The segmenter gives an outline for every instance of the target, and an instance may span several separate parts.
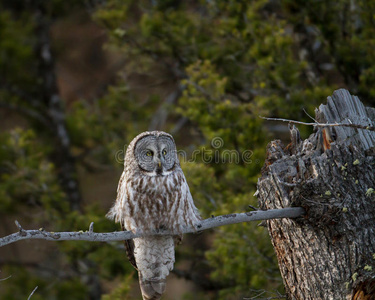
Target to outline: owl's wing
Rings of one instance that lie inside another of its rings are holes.
[[[121,215],[119,216],[118,212],[121,211],[121,207],[118,206],[121,202],[120,198],[121,198],[123,192],[122,190],[125,183],[126,178],[126,174],[124,170],[121,176],[118,186],[117,191],[117,197],[115,203],[106,216],[111,219],[115,219],[115,220],[120,222],[122,230],[125,231],[127,230],[124,225],[124,221]],[[133,266],[134,268],[138,270],[136,263],[136,261],[134,255],[134,243],[132,239],[128,240],[124,240],[124,244],[127,256],[130,262]]]
[[[123,194],[123,191],[121,190],[123,187],[126,177],[125,170],[121,175],[117,189],[117,195],[116,199],[114,203],[106,215],[107,218],[111,220],[115,220],[115,222],[120,222],[122,217],[121,214],[121,199],[120,199]]]
[[[130,240],[124,240],[124,244],[128,260],[129,260],[133,267],[137,270],[138,270],[134,254],[134,243],[133,239],[128,239]],[[121,221],[121,226],[123,231],[126,231],[126,229],[123,223]]]

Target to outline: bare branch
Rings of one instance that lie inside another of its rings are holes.
[[[258,116],[261,118],[270,121],[279,121],[292,123],[310,126],[323,127],[338,127],[336,126],[349,127],[354,128],[367,130],[371,131],[375,131],[375,127],[374,126],[370,126],[355,124],[334,123],[321,123],[315,122],[309,123],[298,121],[280,118],[269,118],[261,116]]]
[[[42,239],[52,241],[75,240],[99,242],[120,241],[141,237],[147,235],[140,233],[134,233],[130,231],[124,231],[105,233],[97,233],[93,231],[93,223],[90,224],[89,231],[69,232],[47,232],[42,229],[36,230],[26,230],[22,228],[20,224],[16,221],[19,232],[0,238],[0,247],[25,239]],[[277,209],[273,209],[265,211],[260,210],[243,213],[236,213],[214,217],[203,220],[198,224],[193,227],[186,227],[180,233],[193,233],[221,226],[240,223],[244,222],[264,220],[283,218],[294,218],[302,216],[306,211],[300,207],[288,207],[290,208]],[[178,233],[164,230],[159,230],[152,233],[152,235],[173,235]]]

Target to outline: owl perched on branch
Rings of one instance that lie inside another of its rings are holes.
[[[123,230],[129,230],[135,233],[151,234],[160,229],[171,231],[175,235],[167,236],[149,236],[125,241],[125,246],[129,260],[138,271],[141,291],[144,300],[155,299],[160,299],[166,288],[166,278],[173,267],[175,259],[174,251],[175,241],[185,226],[195,226],[200,222],[200,218],[178,159],[176,147],[173,137],[169,134],[159,131],[143,132],[135,137],[129,145],[125,156],[124,171],[120,179],[117,191],[117,198],[107,217],[121,223]]]

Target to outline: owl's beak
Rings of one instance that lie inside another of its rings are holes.
[[[155,170],[158,175],[162,175],[163,171],[162,167],[162,163],[160,159],[157,159],[157,169]]]

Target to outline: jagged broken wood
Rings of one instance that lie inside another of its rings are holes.
[[[375,127],[375,109],[364,106],[356,96],[352,96],[347,90],[340,89],[334,92],[325,105],[321,105],[315,111],[316,122],[324,126],[315,126],[315,132],[307,139],[302,142],[297,128],[293,125],[289,127],[291,132],[291,143],[285,148],[279,140],[270,142],[267,148],[267,158],[258,182],[258,194],[259,206],[263,209],[274,209],[292,206],[304,207],[306,211],[304,218],[294,219],[267,220],[267,226],[277,257],[286,292],[287,299],[335,299],[368,300],[375,299],[375,139],[375,132],[368,129]],[[347,127],[338,124],[350,124]]]
[[[74,240],[79,241],[107,242],[112,241],[121,241],[141,237],[143,234],[135,234],[129,231],[124,231],[105,233],[97,233],[93,231],[93,223],[90,224],[88,231],[68,232],[49,232],[42,229],[36,230],[26,230],[22,228],[18,221],[15,221],[18,228],[19,232],[0,238],[0,247],[22,240],[29,239],[42,239],[52,241]],[[219,216],[206,219],[194,227],[186,228],[180,233],[192,233],[226,225],[235,224],[245,222],[265,220],[281,218],[294,218],[302,216],[305,211],[303,208],[297,207],[287,207],[289,208],[265,210],[266,211],[259,210],[243,213],[237,213]],[[152,234],[157,235],[171,235],[171,232],[161,230]]]

